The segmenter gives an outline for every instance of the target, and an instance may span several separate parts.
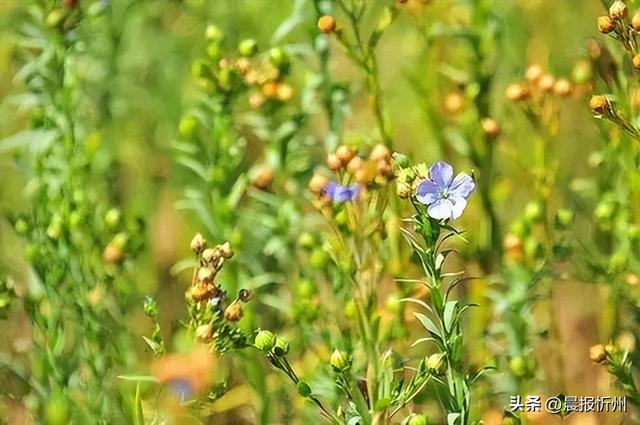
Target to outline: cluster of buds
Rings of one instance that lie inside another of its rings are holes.
[[[573,84],[566,78],[558,78],[544,70],[541,65],[532,65],[526,70],[524,81],[510,84],[506,90],[506,97],[510,100],[516,102],[530,100],[540,104],[547,95],[553,95],[559,97],[568,97],[573,91]]]
[[[605,364],[610,356],[615,353],[615,347],[610,344],[605,345],[603,344],[597,344],[590,347],[589,352],[589,356],[592,361],[597,364]]]
[[[640,53],[637,52],[637,36],[640,31],[640,11],[636,12],[632,19],[629,22],[629,14],[627,6],[623,0],[616,0],[611,4],[607,15],[602,15],[597,18],[597,30],[603,34],[609,34],[619,41],[627,52],[631,55],[633,65],[636,69],[640,69]]]
[[[259,330],[254,339],[254,346],[259,350],[270,354],[276,357],[282,357],[288,354],[289,350],[289,344],[287,340],[279,336],[274,335],[273,333],[267,330]]]
[[[244,74],[244,80],[247,85],[254,89],[249,97],[249,104],[252,109],[259,109],[266,104],[278,105],[289,101],[293,99],[295,95],[295,91],[292,86],[284,81],[289,72],[290,62],[288,55],[282,48],[277,47],[271,49],[265,59],[255,65]]]
[[[640,130],[623,114],[617,109],[613,101],[605,95],[596,94],[591,97],[589,104],[589,108],[596,118],[604,118],[610,121],[635,138],[640,138]]]
[[[408,199],[411,195],[415,193],[418,184],[423,180],[428,178],[429,173],[427,163],[420,163],[413,166],[407,166],[408,162],[407,158],[403,155],[399,154],[394,154],[393,161],[396,172],[396,191],[398,196],[402,199]]]
[[[345,171],[358,183],[362,185],[366,185],[373,182],[380,184],[385,184],[393,178],[393,170],[391,164],[391,152],[384,144],[379,144],[374,146],[367,158],[360,157],[354,149],[346,145],[339,146],[336,151],[328,154],[326,160],[326,164],[329,169],[335,172]]]
[[[191,248],[197,256],[197,263],[195,267],[191,286],[187,292],[188,299],[195,303],[206,303],[214,308],[215,312],[222,313],[225,320],[231,322],[237,322],[242,318],[243,312],[241,304],[250,300],[252,296],[251,292],[244,289],[240,290],[236,298],[225,306],[225,291],[214,281],[226,261],[232,257],[233,253],[228,242],[208,249],[206,240],[198,233],[192,240]],[[208,323],[197,327],[196,334],[199,339],[206,341],[211,339],[214,331],[213,326]]]

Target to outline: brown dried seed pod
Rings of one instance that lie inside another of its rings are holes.
[[[264,165],[256,169],[255,173],[251,181],[252,185],[260,190],[264,190],[268,188],[271,184],[273,180],[274,176],[274,172],[272,168],[268,166]]]
[[[326,163],[329,169],[333,171],[337,171],[343,167],[343,163],[342,162],[335,153],[329,153],[326,159]]]
[[[210,299],[216,295],[217,291],[216,287],[212,284],[201,284],[199,283],[190,289],[189,294],[192,300],[197,301],[202,301]]]
[[[639,11],[635,13],[631,21],[631,26],[636,32],[640,32],[640,11]]]
[[[346,145],[341,145],[336,149],[335,153],[336,155],[345,166],[347,164],[355,157],[356,153],[352,148]]]
[[[592,112],[599,114],[603,114],[608,110],[609,106],[609,102],[606,96],[602,95],[593,95],[590,100],[589,106]]]
[[[238,300],[234,300],[224,311],[224,318],[228,321],[233,322],[237,322],[242,318],[243,314],[243,310],[241,305]]]
[[[376,144],[369,155],[369,159],[374,162],[379,162],[377,161],[383,160],[390,161],[391,157],[391,153],[389,149],[383,144]]]
[[[535,64],[528,67],[525,73],[525,78],[528,82],[533,83],[537,82],[544,74],[544,70],[543,69],[540,65],[536,64]]]
[[[498,124],[494,119],[490,118],[485,118],[481,120],[481,124],[482,128],[486,135],[492,138],[498,137],[501,131],[501,130]]]
[[[568,79],[564,78],[559,78],[554,85],[554,92],[556,95],[564,97],[569,95],[572,93],[573,89],[571,82]]]
[[[406,199],[410,197],[412,192],[412,188],[411,185],[405,182],[401,182],[397,184],[396,189],[396,194],[402,199]]]
[[[620,0],[615,0],[611,5],[609,9],[609,15],[612,19],[617,20],[625,19],[628,14],[628,9],[624,1]]]
[[[555,83],[555,78],[553,75],[549,74],[545,74],[540,78],[538,82],[538,86],[542,91],[547,93],[552,91]]]
[[[320,194],[329,181],[327,177],[323,175],[317,173],[313,175],[313,176],[309,182],[308,187],[311,192],[315,194]]]
[[[214,275],[213,271],[208,267],[201,267],[198,269],[197,276],[198,282],[205,283],[210,283],[213,281]]]
[[[603,344],[598,344],[591,347],[590,346],[589,355],[590,359],[594,362],[599,364],[603,363],[606,359],[607,355],[605,347]]]
[[[202,235],[203,234],[197,233],[192,240],[190,246],[191,248],[194,253],[199,254],[206,248],[206,241]]]
[[[210,324],[205,324],[197,327],[195,333],[197,338],[201,341],[207,343],[212,341],[214,333],[214,329],[212,325]]]
[[[377,161],[376,168],[378,175],[388,178],[393,176],[393,170],[389,161],[390,160],[383,159],[379,159],[381,160]]]
[[[348,162],[347,166],[347,170],[350,174],[354,175],[356,174],[358,170],[362,169],[365,165],[365,164],[364,160],[360,157],[359,156],[355,156]]]
[[[226,242],[221,245],[218,246],[220,253],[224,258],[228,259],[232,257],[233,257],[234,253],[231,247],[229,242]]]
[[[334,17],[329,15],[325,15],[320,17],[317,22],[317,26],[320,32],[327,34],[333,33],[336,29],[337,25],[336,21]]]
[[[522,84],[514,83],[507,87],[506,94],[507,98],[512,101],[519,101],[523,100],[527,98],[529,94],[529,90],[521,85]]]
[[[615,24],[613,20],[608,16],[604,16],[597,17],[597,27],[599,32],[605,34],[607,34],[611,32],[615,29]]]

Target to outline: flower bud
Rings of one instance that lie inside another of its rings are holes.
[[[149,296],[146,296],[143,301],[143,310],[145,314],[149,317],[153,318],[158,316],[158,308],[157,301],[153,298]]]
[[[482,129],[488,137],[493,138],[498,137],[501,131],[499,124],[493,119],[491,118],[484,118],[481,122]]]
[[[241,304],[239,300],[234,300],[224,311],[224,316],[225,320],[232,322],[237,322],[242,318],[243,314],[243,310]]]
[[[529,90],[521,85],[522,84],[514,83],[509,85],[506,91],[506,95],[509,100],[514,101],[519,101],[523,100],[527,98],[529,94]]]
[[[308,184],[308,187],[311,192],[317,195],[319,195],[328,183],[328,178],[323,175],[316,173],[311,179]]]
[[[44,410],[44,422],[48,425],[64,425],[70,423],[71,413],[71,409],[69,401],[65,395],[62,392],[56,391],[47,400]]]
[[[598,17],[597,22],[597,27],[599,32],[603,34],[608,34],[614,30],[615,28],[615,24],[613,20],[608,16],[602,16]]]
[[[339,160],[345,165],[346,165],[356,156],[356,152],[350,147],[346,145],[341,145],[336,149],[335,153]]]
[[[331,355],[330,360],[330,364],[335,372],[343,372],[349,369],[351,365],[351,361],[347,353],[344,352],[337,349],[335,349]]]
[[[213,326],[210,324],[205,324],[197,327],[195,333],[196,337],[201,341],[205,343],[208,343],[212,341],[214,332]]]
[[[573,221],[574,217],[574,214],[572,210],[567,209],[559,209],[556,213],[555,218],[555,222],[556,226],[560,229],[565,229],[569,227]]]
[[[268,99],[273,99],[277,97],[278,91],[278,84],[276,81],[270,80],[271,81],[267,81],[262,85],[261,92],[264,97]]]
[[[592,112],[601,115],[605,113],[609,110],[610,106],[609,101],[606,96],[602,95],[593,95],[589,102],[589,106]]]
[[[621,0],[615,0],[611,5],[609,9],[609,15],[612,19],[616,20],[623,19],[627,17],[628,11],[626,4]]]
[[[511,372],[515,377],[520,378],[524,377],[527,373],[526,363],[524,358],[520,356],[517,356],[510,359],[509,366]]]
[[[278,336],[277,336],[275,340],[275,344],[273,349],[276,356],[282,356],[286,355],[289,351],[289,343],[285,339]]]
[[[425,415],[417,414],[412,414],[406,423],[408,425],[428,425],[427,417]]]
[[[539,222],[542,218],[544,213],[544,209],[542,205],[538,202],[529,202],[525,208],[524,217],[526,221],[533,223]]]
[[[635,69],[640,69],[640,54],[635,54],[632,59],[632,63]]]
[[[286,52],[282,48],[276,47],[269,50],[269,60],[274,66],[280,70],[287,68],[289,64],[289,58]]]
[[[266,190],[271,184],[273,180],[274,174],[273,170],[270,166],[263,165],[256,169],[251,182],[254,187],[261,190]]]
[[[198,127],[198,119],[193,116],[186,116],[188,117],[183,117],[178,125],[178,131],[183,138],[187,139],[193,137]]]
[[[222,38],[223,34],[222,30],[218,27],[216,25],[210,24],[206,27],[205,35],[206,39],[210,41],[218,41]]]
[[[326,163],[329,169],[333,171],[337,171],[342,168],[343,165],[342,162],[335,153],[329,153],[327,156]]]
[[[640,32],[640,11],[638,11],[633,17],[631,21],[631,26],[636,32]]]
[[[303,397],[309,397],[312,393],[312,391],[309,385],[303,381],[299,381],[296,386],[299,395]]]
[[[29,225],[26,220],[22,219],[24,218],[19,218],[14,224],[14,228],[16,232],[20,235],[23,235],[27,233],[29,229]]]
[[[193,238],[190,245],[191,249],[194,253],[199,254],[200,254],[206,247],[207,242],[202,235],[203,234],[197,233]]]
[[[554,85],[553,90],[556,95],[564,97],[570,95],[573,89],[570,81],[565,78],[561,78],[556,81]]]
[[[337,25],[336,21],[334,17],[329,15],[325,15],[320,17],[317,22],[317,26],[320,32],[327,34],[333,33],[336,29]]]
[[[105,222],[107,226],[111,229],[115,228],[119,223],[120,222],[121,214],[120,210],[116,208],[111,208],[105,215]]]
[[[241,41],[238,47],[238,50],[241,56],[246,57],[250,57],[256,54],[257,50],[258,50],[257,46],[257,42],[253,39],[246,39]]]
[[[260,350],[266,352],[270,350],[274,347],[275,341],[275,337],[273,333],[267,330],[260,330],[256,335],[254,341],[254,345]]]
[[[444,353],[436,353],[429,356],[426,361],[426,365],[429,372],[436,375],[442,375],[446,370],[446,358]]]
[[[593,346],[591,346],[589,351],[590,359],[594,362],[600,364],[601,364],[606,360],[607,354],[607,353],[603,344],[598,344]]]

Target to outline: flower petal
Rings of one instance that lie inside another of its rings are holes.
[[[335,182],[328,182],[324,187],[322,193],[323,191],[323,195],[327,196],[328,198],[333,199],[335,191],[338,186]]]
[[[332,199],[334,202],[338,202],[338,203],[347,201],[351,199],[351,191],[346,187],[338,185],[335,190],[333,194]]]
[[[457,196],[467,198],[475,188],[475,183],[472,178],[468,175],[464,173],[460,173],[456,175],[450,187],[449,192],[451,196]]]
[[[467,200],[463,197],[458,196],[454,196],[449,198],[452,204],[451,213],[451,218],[456,219],[460,217],[465,208],[467,204]]]
[[[438,194],[439,190],[437,184],[430,180],[422,180],[418,185],[416,192],[416,197],[419,202],[426,205],[432,204],[434,202],[438,199]]]
[[[453,169],[451,165],[443,161],[439,161],[432,165],[429,171],[429,175],[430,179],[434,181],[440,188],[445,188],[449,187],[453,177]]]
[[[427,211],[429,216],[437,220],[448,219],[452,217],[452,212],[453,206],[452,202],[448,199],[441,199],[429,205]]]

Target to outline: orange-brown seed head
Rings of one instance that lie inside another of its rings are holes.
[[[597,27],[599,32],[603,34],[607,34],[611,32],[615,29],[615,24],[613,20],[608,16],[603,15],[603,16],[598,17],[597,22]]]
[[[333,33],[336,29],[337,25],[336,21],[334,17],[329,15],[325,15],[320,17],[317,22],[317,26],[320,32],[327,34]]]

